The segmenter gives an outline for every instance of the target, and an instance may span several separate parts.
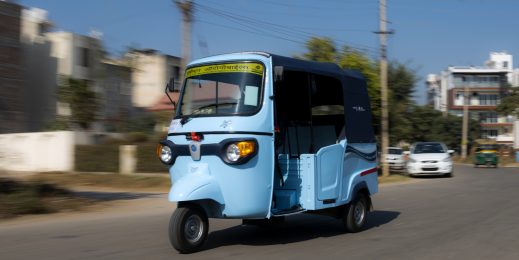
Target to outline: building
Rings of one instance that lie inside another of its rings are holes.
[[[111,60],[106,58],[102,45],[101,39],[91,36],[80,35],[69,32],[58,31],[46,33],[45,36],[51,43],[51,51],[50,56],[57,61],[56,70],[53,75],[57,78],[58,85],[64,83],[66,79],[70,78],[84,81],[97,95],[100,108],[98,112],[98,122],[94,124],[93,129],[99,131],[113,130],[114,128],[108,125],[121,120],[127,120],[133,114],[133,107],[131,102],[132,80],[131,78],[132,72],[131,68],[122,62]],[[58,102],[56,113],[59,116],[70,116],[71,112],[68,104]]]
[[[132,97],[133,105],[137,107],[148,108],[155,105],[163,98],[166,85],[172,77],[175,79],[175,86],[179,89],[181,80],[180,78],[181,59],[178,57],[163,54],[156,50],[145,49],[143,50],[132,50],[125,55],[125,59],[130,63],[133,69],[132,77],[133,87]]]
[[[131,80],[132,72],[131,68],[117,61],[104,58],[101,62],[102,71],[97,80],[97,84],[100,86],[102,98],[100,100],[100,105],[101,109],[100,114],[104,126],[104,130],[111,131],[118,131],[117,125],[129,120],[134,114],[134,110],[132,104],[132,84]]]
[[[0,1],[0,133],[20,132],[24,130],[25,118],[23,99],[23,71],[21,53],[20,31],[21,15],[21,6],[17,4],[4,1]]]
[[[47,17],[48,15],[46,10],[35,8],[22,9],[21,35],[22,49],[22,61],[24,69],[23,77],[24,81],[23,95],[24,99],[24,111],[27,116],[24,132],[42,131],[50,122],[54,120],[56,113],[56,91],[57,83],[56,79],[57,63],[57,59],[51,56],[51,50],[52,44],[45,35],[52,28],[52,24]]]
[[[495,110],[502,97],[507,94],[507,89],[512,83],[515,77],[513,68],[512,56],[502,52],[498,53],[494,52],[490,54],[490,60],[486,62],[486,66],[480,67],[449,67],[438,75],[429,75],[427,79],[428,93],[428,104],[432,105],[435,109],[443,112],[461,116],[463,115],[465,89],[468,90],[468,100],[467,104],[470,118],[480,121],[481,126],[481,138],[489,138],[496,139],[499,143],[509,144],[513,143],[513,128],[512,119],[507,116],[499,116]]]

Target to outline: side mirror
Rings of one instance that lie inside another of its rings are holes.
[[[409,154],[410,156],[410,151],[403,151],[403,154],[408,156]]]
[[[170,101],[176,110],[176,103],[173,101],[168,92],[174,92],[176,91],[174,87],[174,83],[175,81],[173,77],[171,77],[165,89],[165,93]]]
[[[449,155],[453,155],[455,151],[453,150],[448,150]]]
[[[171,77],[166,87],[167,89],[167,91],[171,92],[175,92],[175,81],[173,77]]]

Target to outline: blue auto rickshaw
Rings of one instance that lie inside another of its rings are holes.
[[[371,109],[365,80],[359,73],[342,69],[335,64],[306,61],[259,52],[245,52],[208,57],[191,62],[186,68],[185,77],[176,106],[176,114],[169,128],[167,139],[160,142],[157,148],[157,155],[164,164],[168,165],[172,184],[168,199],[178,205],[171,217],[169,228],[169,234],[171,245],[181,253],[190,253],[200,250],[208,233],[208,218],[242,219],[245,224],[301,213],[321,213],[342,219],[345,229],[350,232],[359,232],[365,224],[367,214],[372,207],[370,196],[378,191],[377,170],[377,150],[371,119]],[[171,84],[166,89],[166,93],[173,90]]]

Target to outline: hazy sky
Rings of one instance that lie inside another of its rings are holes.
[[[192,35],[192,58],[237,51],[265,51],[287,56],[305,53],[305,41],[312,36],[331,37],[340,49],[345,45],[362,50],[372,58],[379,58],[379,39],[373,32],[378,30],[378,0],[194,0],[196,5]],[[449,65],[480,66],[487,60],[490,51],[505,51],[519,58],[519,0],[387,0],[388,29],[394,30],[395,34],[389,37],[388,53],[389,59],[401,62],[416,70],[420,78],[416,91],[416,100],[421,104],[425,102],[425,76],[430,73],[438,73]],[[152,48],[171,55],[181,56],[181,15],[171,0],[166,0],[21,0],[21,5],[46,9],[57,30],[64,30],[86,35],[93,30],[103,32],[103,42],[108,52],[118,55],[130,46],[140,48]]]

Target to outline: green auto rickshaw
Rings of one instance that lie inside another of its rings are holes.
[[[493,143],[487,143],[489,142],[485,143],[478,143],[476,147],[474,161],[474,167],[477,167],[481,165],[490,166],[497,168],[498,166],[498,150],[499,148],[497,144]]]

